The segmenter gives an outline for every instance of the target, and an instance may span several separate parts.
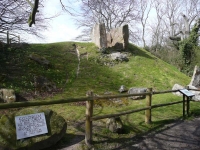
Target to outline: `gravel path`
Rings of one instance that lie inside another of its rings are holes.
[[[142,140],[140,140],[132,145],[132,149],[139,150],[156,150],[154,149],[161,150],[200,150],[200,118],[195,118],[195,119],[188,121],[189,120],[183,121],[179,121],[169,125],[164,129],[162,130],[157,133],[150,134],[142,137]]]

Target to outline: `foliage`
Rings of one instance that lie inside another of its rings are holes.
[[[199,22],[196,23],[192,29],[192,30],[188,38],[184,39],[181,41],[180,42],[179,48],[182,53],[182,56],[184,60],[185,65],[190,65],[193,54],[194,56],[194,51],[195,47],[197,47],[198,43],[198,39],[199,35],[198,33],[200,26],[200,19]]]

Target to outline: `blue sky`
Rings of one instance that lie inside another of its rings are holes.
[[[43,9],[44,13],[49,16],[54,15],[59,13],[62,14],[53,19],[49,22],[50,25],[48,30],[47,30],[42,33],[45,37],[45,40],[40,39],[31,37],[29,38],[29,42],[34,43],[49,43],[66,41],[70,41],[80,34],[80,29],[77,29],[73,20],[71,16],[67,13],[62,11],[62,6],[61,8],[60,0],[52,0],[50,1],[46,1],[44,7],[45,8],[38,8],[40,9],[38,10]],[[76,5],[78,5],[74,3],[74,7]],[[37,25],[37,22],[36,23]]]

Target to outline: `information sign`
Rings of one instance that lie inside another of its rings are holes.
[[[17,139],[21,139],[34,136],[43,134],[48,133],[46,122],[45,116],[43,112],[42,113],[38,113],[34,114],[19,116],[15,116],[15,120],[16,128]]]
[[[181,89],[183,90],[179,90],[180,92],[188,97],[190,97],[196,95],[186,89]]]

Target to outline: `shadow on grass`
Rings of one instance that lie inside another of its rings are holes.
[[[84,135],[80,135],[76,134],[77,135],[73,134],[68,134],[66,133],[60,141],[56,144],[48,148],[42,149],[45,150],[51,150],[66,149],[70,149],[68,148],[73,149],[75,150],[76,148],[76,144],[77,144],[84,140],[85,136]]]
[[[150,59],[156,59],[153,57],[149,55],[151,54],[149,54],[143,50],[142,50],[138,47],[134,45],[130,44],[129,45],[129,52],[133,54],[131,55],[144,57]]]
[[[151,124],[155,127],[153,127],[146,132],[142,132],[141,134],[140,128],[139,130],[136,126],[125,125],[124,132],[124,134],[127,134],[127,136],[126,135],[121,137],[120,136],[120,135],[112,137],[111,137],[96,133],[95,136],[98,137],[99,140],[98,141],[94,141],[94,147],[100,147],[104,148],[109,145],[110,145],[110,148],[108,149],[116,149],[114,150],[121,149],[140,149],[138,148],[137,147],[138,143],[142,142],[146,137],[149,134],[157,134],[169,129],[168,125],[166,128],[165,126],[171,123],[173,123],[173,125],[170,125],[170,128],[178,125],[182,123],[183,121],[182,122],[181,118],[178,118],[175,122],[174,119],[166,120],[156,121]],[[128,135],[132,132],[136,132],[136,135]],[[142,125],[142,124],[143,123],[139,124]],[[136,145],[136,147],[133,146]],[[138,131],[138,135],[137,133]],[[105,144],[106,142],[106,146]]]

